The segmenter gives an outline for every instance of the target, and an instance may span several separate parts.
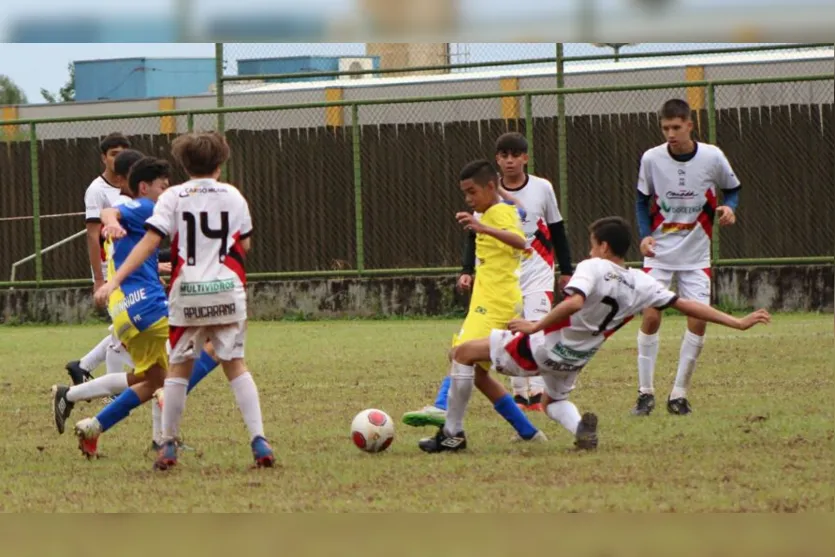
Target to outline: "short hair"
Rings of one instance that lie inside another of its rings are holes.
[[[126,149],[118,154],[114,161],[114,171],[117,176],[128,178],[130,170],[134,163],[135,163],[144,157],[143,153],[134,149]]]
[[[630,225],[621,217],[615,216],[601,218],[595,221],[589,227],[589,231],[599,243],[606,242],[614,254],[619,257],[624,258],[628,251],[631,244],[631,238]]]
[[[464,166],[459,175],[459,181],[471,180],[482,187],[486,187],[490,181],[497,182],[497,173],[491,162],[482,159],[471,162]]]
[[[167,160],[152,157],[143,157],[135,162],[130,169],[128,180],[131,192],[135,195],[139,195],[139,187],[141,182],[152,182],[159,178],[170,178],[171,174],[171,166]]]
[[[121,133],[115,132],[108,135],[100,142],[99,147],[102,155],[106,155],[109,150],[120,147],[127,149],[131,148],[131,144],[127,137]]]
[[[518,132],[508,132],[499,137],[496,142],[496,153],[505,152],[510,153],[517,156],[528,152],[528,142],[524,135]]]
[[[663,104],[661,109],[659,112],[660,119],[671,119],[680,118],[686,121],[691,118],[691,108],[687,102],[681,99],[670,99]]]
[[[227,161],[230,155],[230,148],[224,136],[216,131],[207,131],[209,132],[191,133],[181,135],[174,140],[171,147],[172,153],[175,159],[186,171],[191,176],[208,176],[214,173],[221,165]]]

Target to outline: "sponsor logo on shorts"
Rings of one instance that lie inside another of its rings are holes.
[[[564,362],[560,362],[547,358],[543,363],[544,366],[551,371],[560,372],[573,372],[581,370],[584,367],[585,363],[577,364],[569,364]]]
[[[598,348],[587,351],[579,351],[568,347],[561,343],[557,343],[550,351],[562,360],[567,361],[581,361],[586,362],[597,352]]]
[[[220,304],[211,306],[191,307],[184,307],[183,311],[185,319],[196,319],[235,315],[236,313],[236,303],[230,303],[228,304]]]
[[[225,280],[219,280],[204,282],[184,282],[180,284],[179,294],[183,296],[189,296],[215,294],[231,291],[235,289],[235,283],[233,279],[227,279]]]

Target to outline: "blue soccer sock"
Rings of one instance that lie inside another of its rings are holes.
[[[440,386],[434,405],[435,407],[443,410],[447,410],[449,392],[451,384],[451,378],[448,374],[443,380]]]
[[[510,394],[504,394],[494,405],[495,410],[508,422],[509,422],[521,437],[526,440],[530,440],[536,434],[538,430],[516,404]]]
[[[218,361],[213,358],[205,349],[194,363],[187,390],[187,394],[205,377],[218,366]]]
[[[141,405],[141,402],[138,396],[132,389],[128,388],[119,395],[119,396],[100,411],[96,418],[100,424],[103,432],[108,430],[127,417],[133,409]]]

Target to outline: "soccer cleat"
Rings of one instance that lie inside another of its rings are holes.
[[[547,437],[541,430],[537,430],[535,435],[529,439],[525,439],[517,433],[511,440],[519,443],[524,442],[543,443],[548,441]]]
[[[163,445],[154,440],[153,440],[149,447],[144,454],[155,453],[155,454],[159,452]],[[186,445],[183,441],[178,439],[175,442],[179,451],[192,451],[196,450],[193,447]]]
[[[648,416],[655,409],[655,398],[653,394],[645,393],[639,393],[635,406],[632,411],[632,414],[636,416]]]
[[[71,361],[66,364],[65,368],[70,376],[72,381],[73,385],[79,385],[93,379],[93,377],[91,373],[80,366],[80,361]]]
[[[74,407],[74,403],[70,402],[66,397],[70,387],[58,385],[52,385],[53,408],[55,424],[59,434],[63,434],[65,430],[65,423]]]
[[[421,450],[428,453],[435,453],[449,451],[453,452],[466,449],[467,445],[465,433],[463,431],[458,433],[453,436],[449,436],[445,434],[443,427],[441,426],[435,436],[429,438],[425,438],[419,441],[418,445]]]
[[[575,448],[586,450],[593,450],[597,448],[598,444],[597,430],[598,420],[597,416],[592,413],[586,413],[582,416],[575,435]]]
[[[540,412],[544,410],[542,403],[542,394],[538,393],[530,396],[527,407],[525,409],[529,411],[535,411]]]
[[[445,423],[446,415],[446,411],[434,406],[427,406],[420,410],[405,413],[402,418],[403,423],[412,427],[434,426],[442,428]]]
[[[160,470],[162,471],[167,470],[177,464],[177,443],[174,441],[167,441],[160,448],[153,466],[154,470]]]
[[[257,436],[252,441],[251,446],[256,466],[259,467],[273,467],[275,460],[273,450],[265,438],[261,436]]]
[[[97,442],[101,432],[101,426],[96,418],[86,418],[76,423],[74,430],[79,442],[79,449],[86,458],[91,459],[97,456]]]
[[[518,408],[522,410],[526,410],[528,406],[529,402],[528,398],[517,394],[513,399]]]
[[[682,398],[668,399],[667,404],[667,409],[670,414],[681,415],[685,415],[690,414],[692,410],[688,400],[683,397]]]

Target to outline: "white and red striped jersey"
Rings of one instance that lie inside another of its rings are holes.
[[[229,324],[245,320],[247,316],[246,297],[246,274],[244,264],[245,254],[240,243],[252,233],[252,221],[247,201],[234,186],[211,179],[197,179],[169,188],[160,196],[152,215],[145,226],[163,236],[171,236],[172,272],[169,295],[169,324],[176,326],[191,327]]]
[[[666,143],[645,151],[641,160],[637,187],[640,192],[651,197],[652,236],[655,240],[655,257],[646,257],[644,267],[671,270],[693,270],[709,268],[711,264],[710,253],[714,215],[717,204],[717,188],[728,190],[738,188],[740,184],[723,152],[717,146],[696,142],[696,154],[684,163],[673,158]]]
[[[509,189],[502,184],[505,189],[518,199],[525,212],[525,216],[522,220],[522,226],[528,244],[523,254],[520,281],[523,296],[538,292],[554,292],[554,248],[548,225],[561,222],[562,218],[559,211],[553,185],[547,179],[527,174],[525,183],[517,189]]]
[[[545,370],[558,371],[578,371],[587,364],[606,339],[627,323],[637,314],[649,307],[662,309],[674,303],[677,296],[649,275],[641,270],[624,268],[606,259],[592,258],[579,263],[565,290],[568,295],[577,293],[583,295],[585,300],[581,309],[569,318],[546,329],[539,335],[531,335],[531,349],[536,365]]]

